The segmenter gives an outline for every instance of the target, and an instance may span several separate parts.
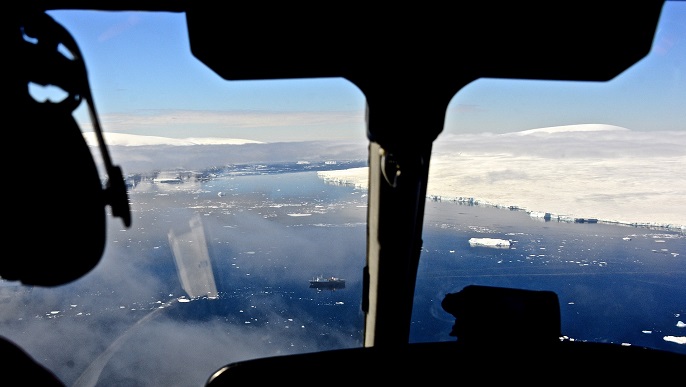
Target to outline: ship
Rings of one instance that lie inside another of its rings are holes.
[[[315,277],[310,280],[310,288],[325,289],[340,289],[345,288],[345,279],[333,276],[328,277],[320,276]]]

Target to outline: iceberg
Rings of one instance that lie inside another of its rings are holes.
[[[540,218],[546,220],[551,220],[552,216],[550,212],[545,212],[531,211],[529,213],[532,218]]]
[[[489,247],[498,248],[510,248],[511,244],[511,240],[492,238],[469,238],[469,242],[472,247],[477,246]]]

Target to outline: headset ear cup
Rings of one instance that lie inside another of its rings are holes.
[[[27,285],[54,286],[65,284],[81,277],[93,269],[99,262],[104,252],[106,233],[106,220],[103,187],[91,153],[76,122],[69,111],[56,104],[29,103],[22,120],[28,124],[19,135],[23,141],[17,143],[30,149],[35,169],[22,184],[25,194],[21,194],[18,205],[14,210],[19,212],[15,218],[20,226],[15,229],[22,254],[0,265],[0,276],[9,280],[18,280]]]

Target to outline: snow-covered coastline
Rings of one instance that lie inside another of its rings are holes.
[[[680,172],[686,165],[686,132],[636,132],[608,125],[577,125],[495,135],[452,135],[436,141],[431,162],[427,194],[429,200],[499,207],[529,212],[534,218],[547,213],[546,220],[572,222],[606,223],[636,227],[656,228],[686,232],[686,174]],[[331,183],[353,185],[361,189],[367,189],[368,168],[320,172],[319,177]]]
[[[446,202],[451,202],[459,204],[485,206],[528,212],[533,218],[540,218],[546,221],[573,222],[574,223],[595,223],[614,224],[624,226],[671,230],[686,233],[686,225],[678,223],[663,221],[635,221],[604,218],[595,216],[577,216],[572,213],[559,213],[548,211],[533,210],[524,206],[495,202],[476,197],[471,197],[448,195],[440,195],[429,192],[427,195],[427,200]],[[327,182],[332,184],[354,186],[359,189],[367,190],[367,184],[368,168],[355,168],[347,170],[325,171],[318,172],[318,176]],[[594,211],[587,208],[583,213],[590,213]],[[638,219],[642,216],[633,212],[634,216]],[[647,214],[643,217],[650,217],[652,214]],[[538,214],[547,214],[544,217]],[[627,215],[628,218],[634,218],[630,215]]]
[[[551,221],[592,222],[686,231],[686,175],[682,172],[686,164],[686,131],[658,132],[639,132],[616,126],[600,124],[584,124],[543,128],[500,134],[443,134],[434,142],[426,197],[430,200],[517,209],[534,215],[547,213]],[[122,134],[105,134],[106,139],[116,160],[128,171],[175,168],[181,165],[188,168],[217,163],[261,161],[268,155],[275,160],[286,160],[295,157],[321,157],[322,143],[263,143],[242,139],[218,138],[192,138],[180,139]],[[320,172],[319,177],[331,183],[349,185],[367,189],[368,167]],[[365,144],[340,144],[331,147],[327,142],[327,157],[363,158],[367,152]],[[83,134],[94,150],[97,144],[92,133]]]

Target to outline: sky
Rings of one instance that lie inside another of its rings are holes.
[[[192,137],[227,137],[260,141],[298,141],[304,139],[365,139],[365,97],[353,83],[341,78],[257,81],[225,81],[191,56],[183,13],[52,11],[51,15],[73,34],[85,58],[95,102],[104,131],[179,138]],[[685,131],[683,108],[686,104],[686,1],[667,1],[651,54],[609,83],[480,79],[462,89],[448,106],[443,134],[476,133],[501,133],[572,124],[611,124],[639,131]],[[85,131],[89,129],[88,117],[83,105],[76,114]]]

